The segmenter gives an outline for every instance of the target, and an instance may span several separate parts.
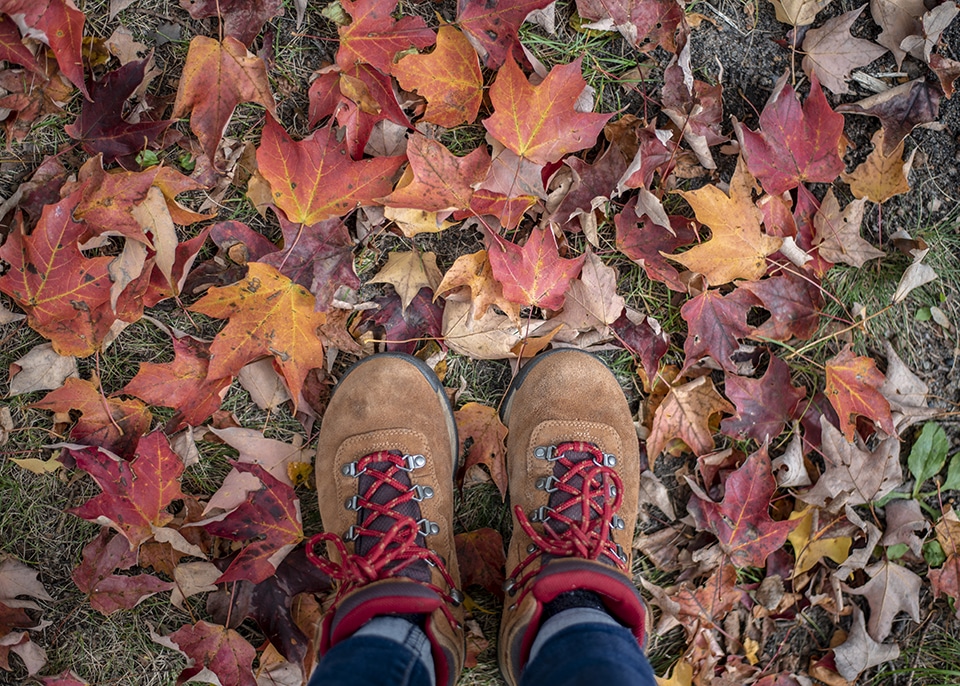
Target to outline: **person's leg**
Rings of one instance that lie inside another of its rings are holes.
[[[384,354],[363,359],[349,370],[340,381],[324,414],[318,442],[316,469],[319,506],[324,533],[312,537],[307,548],[307,557],[331,577],[338,589],[332,605],[323,618],[318,644],[321,658],[311,683],[339,686],[454,686],[464,659],[461,598],[453,531],[453,473],[460,453],[453,412],[441,383],[430,368],[410,355]]]
[[[556,350],[533,359],[515,379],[503,402],[502,417],[509,430],[507,441],[507,470],[513,513],[513,532],[507,553],[506,597],[500,631],[499,662],[507,684],[604,684],[608,686],[649,683],[650,669],[642,655],[646,632],[647,611],[630,574],[633,536],[639,504],[639,443],[626,399],[615,377],[597,357],[575,350]]]
[[[560,686],[656,686],[656,680],[652,669],[631,631],[615,622],[606,612],[585,608],[577,608],[558,614],[543,624],[531,649],[529,661],[520,678],[520,686],[539,686],[545,684]]]

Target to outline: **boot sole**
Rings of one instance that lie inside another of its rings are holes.
[[[381,352],[358,361],[349,367],[338,382],[331,394],[331,399],[339,387],[353,371],[371,360],[387,357],[403,360],[413,365],[429,383],[437,395],[444,414],[444,418],[450,442],[454,480],[459,464],[459,441],[455,418],[454,411],[443,385],[432,368],[418,358],[403,352]]]
[[[506,392],[501,406],[500,417],[503,424],[509,427],[509,418],[512,407],[512,403],[516,393],[531,370],[535,367],[543,360],[555,354],[563,352],[574,352],[600,360],[595,355],[575,348],[555,348],[539,355],[535,357],[523,367],[511,383]]]

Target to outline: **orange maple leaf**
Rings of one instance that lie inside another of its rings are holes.
[[[477,53],[463,34],[452,26],[444,25],[439,30],[435,51],[427,55],[409,55],[401,59],[392,71],[403,89],[409,91],[416,90],[428,103],[422,120],[449,128],[465,123],[471,123],[476,118],[482,98],[483,82]]]
[[[213,161],[221,137],[237,105],[244,102],[260,103],[271,115],[276,113],[273,95],[270,89],[264,61],[247,50],[243,43],[229,36],[221,42],[205,36],[196,36],[191,41],[171,117],[177,119],[190,112],[190,128],[197,136],[206,155]]]
[[[826,362],[826,395],[839,416],[840,428],[848,441],[852,441],[856,431],[856,416],[861,415],[874,420],[884,432],[891,436],[896,435],[889,403],[877,389],[884,383],[884,375],[877,370],[873,359],[854,355],[849,345],[838,354]]]
[[[337,141],[335,133],[329,128],[320,129],[301,141],[295,143],[277,121],[268,115],[261,137],[261,144],[257,151],[259,170],[271,187],[273,201],[286,215],[290,221],[310,225],[335,216],[343,216],[360,204],[374,204],[374,199],[386,196],[392,189],[391,179],[404,160],[402,156],[377,158],[355,161],[350,157],[344,144]]]
[[[272,355],[284,376],[295,404],[299,398],[305,376],[312,369],[321,367],[323,362],[323,347],[319,332],[326,319],[323,313],[314,311],[316,298],[304,288],[289,279],[272,266],[251,261],[246,279],[226,287],[214,287],[189,309],[209,316],[229,319],[229,323],[216,337],[210,347],[209,379],[233,376],[249,362]]]
[[[499,71],[496,80],[490,89],[490,98],[494,108],[494,114],[482,122],[491,135],[516,154],[539,164],[555,163],[565,154],[591,147],[612,114],[581,113],[576,110],[575,105],[586,84],[581,75],[581,60],[554,67],[539,85],[531,85],[511,56]]]

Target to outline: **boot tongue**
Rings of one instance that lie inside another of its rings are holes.
[[[560,509],[574,497],[558,489],[549,495],[548,507],[555,511],[559,511],[566,516],[576,521],[581,519],[582,515],[580,503],[572,504],[564,509]],[[562,454],[566,461],[575,465],[586,460],[593,460],[593,455],[588,452],[568,451]],[[561,460],[557,460],[554,464],[552,476],[558,480],[562,478],[568,470],[567,466],[563,464]],[[558,533],[563,533],[569,528],[567,524],[554,520],[550,520],[549,525],[551,529]],[[582,476],[577,475],[568,479],[567,483],[576,490],[582,489],[584,480]],[[598,514],[591,510],[587,515],[592,519],[597,518]],[[593,501],[602,504],[602,497],[598,495]]]
[[[408,500],[395,506],[392,510],[397,516],[382,515],[376,516],[375,512],[368,508],[359,508],[357,523],[364,528],[380,532],[387,532],[394,526],[400,517],[411,517],[415,522],[421,519],[419,503],[413,500]],[[398,471],[393,479],[404,486],[404,490],[399,490],[388,483],[382,481],[369,499],[375,504],[385,505],[413,487],[407,471]],[[419,560],[406,566],[398,575],[422,582],[429,582],[431,575],[426,561]],[[355,552],[365,557],[380,539],[376,536],[362,535],[355,540]],[[378,479],[363,472],[358,479],[358,493],[367,493]],[[369,463],[368,469],[380,472],[388,471],[394,464],[386,461]],[[426,547],[424,534],[417,534],[416,541],[417,546]],[[369,522],[370,515],[374,515],[373,519]]]

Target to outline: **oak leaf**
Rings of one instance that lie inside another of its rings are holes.
[[[884,54],[886,49],[871,41],[853,37],[849,30],[867,5],[827,20],[822,26],[807,32],[802,45],[803,50],[806,54],[802,63],[802,68],[807,75],[812,77],[814,72],[822,80],[822,85],[837,95],[850,92],[847,83],[851,70],[868,64]]]
[[[858,199],[865,198],[879,204],[897,195],[908,192],[911,188],[906,176],[912,163],[903,161],[904,140],[902,140],[888,155],[884,151],[884,131],[881,127],[873,136],[871,140],[874,148],[865,161],[849,174],[845,173],[841,175],[842,180],[849,184],[851,193]]]
[[[559,256],[556,238],[551,229],[541,229],[535,228],[522,248],[507,240],[492,234],[487,234],[487,251],[494,276],[502,284],[504,297],[511,301],[524,306],[530,305],[558,311],[563,305],[566,291],[571,281],[580,272],[585,256],[574,259],[566,259]]]
[[[422,288],[436,289],[442,279],[436,260],[436,255],[431,252],[421,253],[417,251],[398,251],[389,253],[387,264],[373,277],[368,280],[373,283],[390,283],[401,298],[401,306],[404,311]]]
[[[104,527],[98,536],[84,547],[81,564],[73,569],[71,577],[79,590],[86,594],[92,607],[106,616],[121,609],[131,609],[147,598],[157,593],[171,590],[175,585],[148,574],[138,574],[133,576],[113,574],[116,569],[127,570],[136,565],[137,555],[123,536],[112,534]]]
[[[489,471],[491,478],[501,494],[502,498],[506,498],[507,482],[505,444],[507,429],[501,422],[496,409],[474,402],[468,402],[455,412],[455,417],[461,444],[461,454],[467,440],[473,441],[466,453],[466,458],[460,473],[460,480],[462,484],[470,471],[484,464]]]
[[[821,450],[826,468],[825,472],[811,489],[799,496],[803,501],[823,507],[831,511],[838,511],[845,505],[858,505],[871,503],[889,493],[902,482],[902,472],[899,460],[899,440],[894,436],[881,441],[873,451],[865,450],[858,442],[849,442],[824,416],[821,420]]]
[[[274,116],[276,112],[274,99],[268,83],[265,63],[247,50],[243,43],[227,35],[222,42],[204,36],[196,36],[191,41],[180,81],[172,116],[175,120],[190,112],[190,126],[208,158],[213,162],[222,135],[237,105],[246,102],[258,103]]]
[[[251,262],[245,279],[231,286],[211,288],[206,295],[188,309],[213,317],[230,319],[228,323],[211,344],[208,377],[213,378],[235,376],[244,365],[258,358],[272,355],[283,374],[295,403],[300,394],[304,378],[310,369],[321,367],[323,362],[323,344],[318,330],[325,321],[325,314],[315,311],[315,297],[268,264]]]
[[[294,142],[275,119],[268,117],[261,136],[261,143],[257,151],[258,169],[271,186],[274,202],[291,222],[312,225],[335,216],[343,216],[359,205],[373,204],[375,198],[386,196],[392,188],[391,178],[404,161],[404,157],[385,157],[355,161],[346,152],[345,145],[337,141],[336,134],[329,128],[320,129],[301,141]]]
[[[728,374],[725,379],[725,394],[736,406],[736,416],[721,421],[721,430],[725,434],[739,440],[751,438],[762,444],[775,439],[783,431],[785,424],[799,418],[802,403],[806,396],[806,388],[792,386],[789,367],[771,352],[768,368],[760,379],[751,379]]]
[[[165,510],[171,501],[184,498],[179,485],[184,466],[179,456],[172,451],[166,438],[161,432],[156,431],[140,439],[137,445],[136,456],[132,463],[122,460],[106,450],[93,448],[69,450],[79,468],[87,472],[95,479],[102,490],[101,494],[68,511],[84,519],[95,521],[114,528],[126,538],[131,550],[135,550],[145,541],[152,537],[156,530],[170,522],[174,516]]]
[[[680,263],[692,271],[702,274],[711,286],[718,286],[738,279],[757,280],[767,271],[767,257],[779,249],[783,239],[763,233],[761,229],[762,214],[753,202],[751,192],[753,181],[741,159],[731,181],[729,196],[715,186],[709,185],[694,191],[680,192],[694,210],[698,221],[710,228],[712,232],[711,239],[680,254],[669,255],[670,259]]]
[[[30,406],[55,412],[79,411],[81,415],[69,435],[76,443],[100,447],[129,460],[135,454],[140,437],[149,432],[152,416],[146,405],[138,400],[122,400],[115,398],[105,398],[92,382],[75,378],[67,378],[61,387],[52,391]]]
[[[458,562],[461,572],[463,587],[479,586],[496,596],[502,598],[504,593],[503,589],[505,557],[503,540],[499,532],[488,527],[455,535],[455,543]]]
[[[737,123],[735,127],[743,149],[743,156],[751,173],[759,179],[768,194],[779,195],[805,182],[832,182],[844,169],[841,146],[844,122],[843,116],[830,108],[816,75],[812,75],[810,92],[802,108],[793,88],[788,82],[787,72],[778,81],[759,118],[761,132],[754,132]]]
[[[652,428],[646,444],[648,455],[655,460],[672,439],[680,439],[690,451],[699,456],[713,451],[715,446],[710,423],[713,416],[721,412],[732,414],[735,408],[718,393],[709,377],[703,376],[679,386],[671,387],[654,414]]]
[[[485,146],[480,146],[466,156],[457,157],[439,142],[428,138],[417,132],[410,137],[407,146],[407,154],[413,178],[408,184],[400,186],[381,201],[387,206],[412,208],[435,212],[468,208],[476,186],[484,180],[490,168],[490,156]]]
[[[574,107],[586,84],[581,75],[581,58],[569,64],[555,66],[537,86],[529,82],[515,61],[511,57],[498,72],[496,80],[490,89],[490,98],[494,108],[494,114],[482,122],[490,134],[515,154],[541,164],[556,162],[565,154],[591,147],[611,115],[578,112]]]
[[[391,72],[396,54],[414,47],[422,49],[435,43],[436,35],[426,25],[422,17],[408,15],[396,21],[391,15],[399,0],[340,0],[340,4],[353,20],[349,24],[339,27],[340,43],[336,58],[337,64],[343,69],[347,69],[357,63],[367,63],[385,73]]]
[[[415,90],[428,101],[422,120],[449,128],[462,124],[472,123],[477,116],[482,98],[483,82],[477,53],[463,34],[451,25],[440,26],[435,50],[428,55],[411,54],[402,58],[391,70],[402,88],[408,91]]]
[[[888,560],[884,560],[865,568],[871,580],[862,586],[855,588],[844,587],[848,593],[865,596],[870,606],[870,617],[867,623],[867,631],[873,640],[882,641],[890,634],[895,616],[902,611],[907,613],[915,623],[920,621],[919,595],[922,583],[921,578],[907,568]]]
[[[249,47],[267,21],[283,14],[282,0],[180,0],[180,6],[189,13],[193,19],[202,19],[208,17],[219,17],[222,22],[223,35],[229,36]]]
[[[299,501],[291,487],[277,479],[259,465],[236,462],[232,462],[233,467],[242,473],[250,473],[262,482],[260,488],[247,494],[247,498],[240,506],[228,513],[206,520],[202,525],[207,532],[219,537],[247,543],[216,583],[244,580],[260,583],[274,574],[278,566],[286,556],[303,538]]]
[[[688,332],[684,342],[685,361],[681,371],[685,371],[698,362],[703,357],[709,355],[728,373],[737,373],[737,367],[731,356],[741,347],[738,339],[747,337],[752,331],[746,320],[749,310],[754,304],[752,296],[744,291],[734,291],[727,295],[722,295],[717,289],[709,289],[688,301],[681,307],[681,316],[688,324]]]
[[[890,412],[890,404],[878,390],[884,382],[884,377],[876,368],[875,363],[871,358],[855,356],[848,346],[826,363],[826,395],[840,418],[840,427],[848,442],[853,439],[856,429],[856,416],[860,415],[871,419],[889,436],[896,435]]]
[[[482,318],[486,313],[491,305],[495,306],[517,323],[519,322],[520,306],[506,299],[503,295],[502,286],[495,278],[486,251],[482,250],[475,253],[459,256],[444,276],[436,290],[436,297],[445,296],[447,300],[455,298],[453,294],[444,296],[453,289],[469,288],[472,315],[475,320]]]
[[[763,567],[769,555],[783,546],[789,533],[798,525],[798,521],[773,521],[768,512],[771,499],[776,488],[767,451],[765,446],[747,458],[743,465],[728,476],[724,486],[724,497],[721,503],[716,503],[695,492],[687,505],[699,530],[710,530],[719,539],[721,548],[737,567]]]
[[[89,85],[90,100],[84,102],[80,114],[75,122],[64,127],[68,135],[81,142],[84,151],[91,155],[103,154],[103,163],[110,164],[119,159],[125,167],[134,167],[133,155],[153,144],[157,137],[173,123],[168,120],[153,121],[144,119],[136,123],[129,122],[123,116],[124,105],[143,81],[149,58],[130,62]]]
[[[66,356],[89,356],[98,350],[116,318],[110,307],[111,282],[108,270],[112,257],[86,258],[77,246],[89,236],[87,225],[74,220],[72,214],[80,199],[80,193],[76,192],[57,203],[45,207],[39,223],[29,235],[24,232],[22,221],[16,222],[0,250],[0,258],[9,263],[10,269],[0,277],[0,291],[10,296],[27,314],[29,326],[52,341],[56,353]]]
[[[213,672],[222,684],[230,684],[234,686],[258,686],[253,673],[252,664],[257,652],[238,632],[221,625],[200,621],[192,625],[188,624],[166,637],[179,647],[188,659],[188,666],[180,674],[177,681],[182,684],[203,671]]]
[[[519,27],[532,11],[542,9],[550,4],[552,0],[457,0],[457,24],[466,35],[483,60],[486,67],[491,70],[497,70],[503,65],[508,55],[512,55],[514,60],[525,61],[518,34]]]
[[[199,426],[217,410],[231,383],[231,377],[210,378],[208,374],[209,362],[209,344],[189,336],[172,339],[174,361],[166,363],[141,362],[138,372],[123,389],[122,393],[134,396],[152,405],[174,408],[178,412],[166,424],[172,430],[177,430],[184,425]]]

